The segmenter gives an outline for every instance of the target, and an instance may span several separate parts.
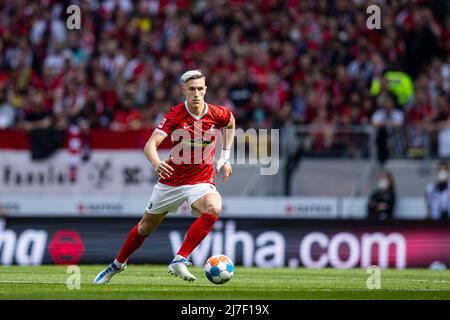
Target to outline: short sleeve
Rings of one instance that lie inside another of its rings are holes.
[[[177,113],[173,107],[167,114],[163,117],[155,130],[156,131],[166,136],[166,137],[170,135],[175,128],[178,123],[177,114]]]
[[[230,123],[231,115],[231,111],[229,110],[225,107],[221,107],[219,108],[218,117],[218,123],[217,127],[220,128],[225,127]]]

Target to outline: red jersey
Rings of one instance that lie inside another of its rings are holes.
[[[171,157],[168,163],[174,170],[170,178],[160,178],[159,182],[165,184],[173,186],[189,185],[201,183],[208,183],[215,184],[214,180],[215,176],[214,171],[215,138],[216,130],[225,127],[229,124],[231,117],[231,112],[225,107],[205,103],[206,108],[203,114],[198,116],[189,111],[186,101],[173,107],[168,112],[155,130],[160,133],[164,134],[167,138],[170,134],[172,142]]]

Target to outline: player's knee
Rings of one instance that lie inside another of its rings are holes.
[[[144,236],[149,236],[151,232],[151,228],[148,223],[142,222],[140,222],[138,226],[138,231],[139,235]]]
[[[221,207],[219,205],[211,204],[209,205],[208,205],[206,209],[206,213],[217,216],[219,216],[221,212]]]
[[[165,214],[157,214],[159,215],[145,213],[143,217],[138,224],[138,233],[143,236],[149,236],[157,227],[163,219],[165,216]]]
[[[140,221],[138,225],[138,233],[142,236],[149,236],[155,228],[156,227],[153,223],[146,221]]]

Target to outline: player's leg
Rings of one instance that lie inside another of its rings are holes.
[[[120,267],[125,264],[129,258],[142,244],[147,237],[156,229],[167,213],[167,212],[160,214],[153,214],[145,212],[142,218],[138,224],[133,227],[115,260],[116,265]]]
[[[191,207],[202,214],[193,222],[188,231],[185,239],[181,247],[177,254],[186,258],[191,254],[191,253],[209,233],[213,227],[214,223],[218,220],[222,207],[222,200],[220,195],[218,192],[208,193],[192,203]]]
[[[191,208],[201,213],[200,216],[190,227],[183,242],[181,247],[176,256],[169,265],[168,272],[175,275],[179,275],[185,280],[190,281],[194,281],[196,278],[189,272],[187,268],[190,264],[187,259],[191,253],[207,235],[211,230],[215,222],[218,218],[220,214],[222,206],[222,200],[219,193],[216,192],[214,187],[214,192],[211,191],[210,186],[205,187],[199,186],[195,190],[193,195],[188,199],[188,204],[199,192],[204,194],[191,203]]]
[[[127,261],[131,254],[137,250],[142,244],[147,236],[151,234],[156,228],[168,212],[171,212],[177,209],[186,198],[180,187],[173,187],[157,183],[154,187],[146,208],[144,215],[140,222],[131,230],[119,253],[114,261],[109,266],[99,273],[93,283],[108,283],[113,275],[124,270]]]
[[[146,212],[138,224],[134,226],[128,235],[115,260],[97,275],[93,282],[95,284],[104,284],[108,283],[114,275],[124,270],[127,265],[126,263],[130,256],[141,246],[145,239],[147,237],[156,229],[167,213],[167,212],[160,214],[153,214]]]

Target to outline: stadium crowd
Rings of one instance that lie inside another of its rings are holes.
[[[279,128],[288,120],[300,124],[312,124],[321,129],[310,133],[310,148],[319,152],[333,144],[335,129],[357,125],[373,125],[384,130],[387,137],[394,136],[394,152],[405,153],[424,148],[430,135],[439,146],[440,155],[450,155],[450,25],[449,5],[447,0],[421,1],[377,1],[381,8],[381,29],[370,30],[366,24],[368,16],[365,9],[375,1],[354,0],[318,1],[270,0],[249,1],[239,0],[222,1],[158,0],[99,0],[79,1],[81,12],[81,29],[68,30],[66,9],[73,1],[46,1],[6,0],[0,2],[0,128],[28,129],[54,127],[64,131],[74,124],[87,133],[91,128],[109,128],[113,130],[125,130],[154,127],[171,105],[180,103],[179,75],[187,69],[200,69],[207,75],[208,87],[207,101],[228,106],[234,112],[239,128]]]

